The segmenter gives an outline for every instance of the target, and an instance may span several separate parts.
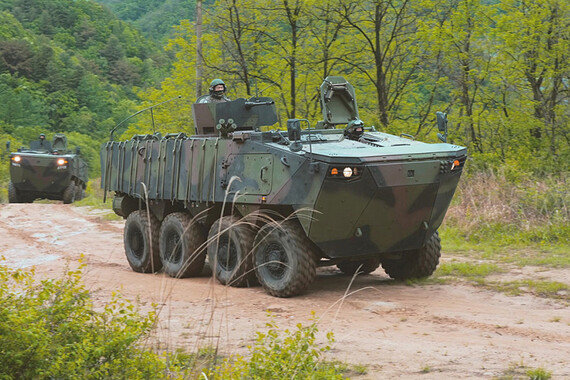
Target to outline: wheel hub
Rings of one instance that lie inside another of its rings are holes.
[[[232,271],[236,267],[237,263],[237,250],[235,244],[225,236],[220,237],[217,255],[218,265],[222,267],[226,271]]]
[[[277,279],[283,278],[286,272],[288,261],[287,256],[282,246],[276,243],[272,243],[268,245],[265,251],[264,256],[267,271],[269,272],[271,276]]]
[[[179,234],[175,231],[170,231],[167,235],[166,242],[166,257],[167,261],[174,263],[178,263],[182,257],[182,250],[180,238]]]
[[[131,229],[129,235],[129,239],[128,239],[131,251],[132,251],[133,255],[139,259],[143,258],[144,250],[144,237],[142,233],[139,229]]]

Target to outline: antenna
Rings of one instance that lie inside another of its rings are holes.
[[[141,110],[131,115],[120,122],[110,131],[110,141],[113,141],[113,135],[117,128],[130,119],[145,111],[150,110],[151,114],[153,132],[154,134],[155,128],[153,109],[159,106],[177,99],[183,98],[181,97],[183,96],[179,95],[178,96],[167,100],[156,104]]]

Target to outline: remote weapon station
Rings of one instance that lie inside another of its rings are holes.
[[[200,273],[207,258],[216,279],[222,284],[244,286],[259,282],[269,294],[279,297],[295,296],[305,291],[315,278],[317,267],[335,265],[345,274],[370,273],[381,265],[390,277],[400,279],[430,276],[438,265],[441,247],[437,229],[441,224],[457,185],[466,159],[466,148],[446,143],[447,123],[445,114],[437,114],[441,143],[431,144],[415,141],[407,135],[398,136],[377,132],[360,121],[353,87],[343,77],[326,77],[319,90],[323,119],[313,128],[307,120],[287,119],[287,130],[260,131],[260,127],[274,125],[278,120],[273,100],[264,96],[222,103],[192,104],[196,134],[136,135],[124,142],[110,141],[101,146],[102,188],[114,193],[113,210],[125,219],[124,244],[128,263],[136,272],[154,272],[162,269],[172,277],[190,277]]]

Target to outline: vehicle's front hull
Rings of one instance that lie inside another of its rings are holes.
[[[441,224],[458,182],[464,161],[464,156],[461,164],[449,172],[447,160],[443,165],[441,160],[406,161],[371,164],[361,167],[362,173],[358,178],[352,180],[339,177],[326,176],[314,206],[313,220],[308,230],[308,236],[323,252],[328,258],[342,258],[399,252],[420,248]],[[328,169],[338,167],[342,169],[344,165],[331,165]]]

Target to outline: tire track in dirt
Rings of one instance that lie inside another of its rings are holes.
[[[153,302],[159,306],[159,322],[150,345],[170,349],[180,347],[191,350],[205,344],[217,345],[225,353],[244,353],[246,345],[253,341],[255,331],[264,331],[268,309],[279,327],[294,329],[297,323],[309,324],[314,310],[319,326],[319,338],[322,342],[327,331],[333,331],[336,339],[328,358],[368,366],[370,372],[361,378],[399,377],[404,378],[491,378],[503,375],[513,363],[523,363],[531,368],[542,367],[552,372],[555,378],[570,378],[567,359],[570,355],[570,314],[568,308],[552,301],[529,296],[511,297],[479,288],[459,284],[410,286],[392,281],[380,269],[368,276],[358,276],[348,290],[351,279],[333,268],[319,268],[317,279],[306,294],[294,298],[284,299],[271,297],[260,288],[229,288],[213,283],[207,268],[200,277],[176,280],[161,273],[144,275],[132,272],[124,257],[121,222],[105,221],[81,208],[55,204],[0,205],[0,255],[6,256],[9,263],[23,262],[22,252],[33,255],[37,276],[50,277],[62,273],[67,265],[75,265],[82,256],[85,264],[83,281],[91,291],[96,304],[103,305],[117,289],[125,298],[138,301],[143,311],[151,310]],[[430,373],[423,373],[421,369],[430,367]],[[560,322],[552,322],[554,316]]]

